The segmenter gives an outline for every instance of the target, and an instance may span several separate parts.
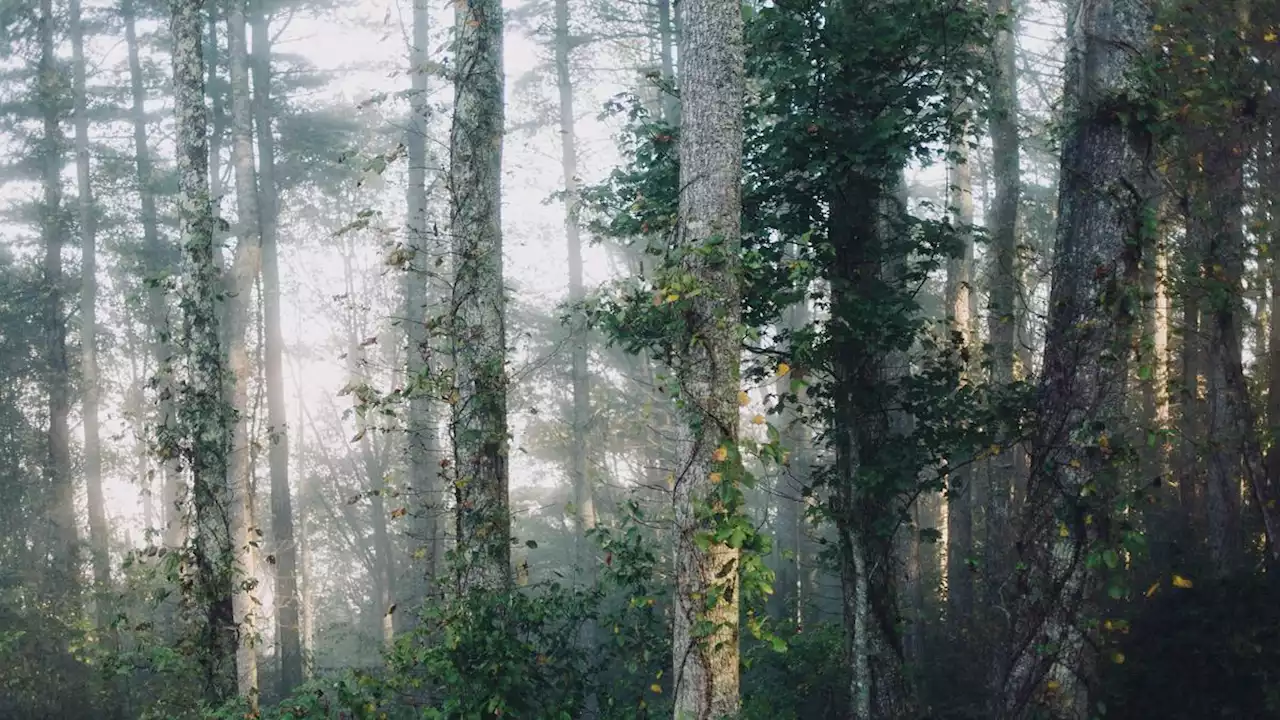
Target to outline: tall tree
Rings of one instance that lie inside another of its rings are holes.
[[[42,320],[45,337],[45,377],[49,413],[45,472],[48,484],[50,503],[51,545],[48,549],[54,561],[51,580],[61,591],[76,587],[78,543],[68,424],[71,390],[67,356],[62,253],[65,227],[63,222],[61,172],[63,166],[64,140],[61,124],[64,93],[57,63],[54,27],[56,21],[51,0],[41,0],[38,21],[40,55],[38,70],[38,99],[43,126],[39,148],[42,176],[41,238],[44,249],[44,311]]]
[[[100,389],[97,341],[97,300],[96,211],[93,197],[89,147],[86,81],[87,68],[84,50],[84,29],[80,0],[71,0],[69,10],[73,60],[73,91],[76,166],[78,197],[78,216],[82,250],[80,311],[81,319],[81,369],[85,478],[89,521],[91,560],[96,594],[95,604],[98,626],[105,627],[111,622],[106,596],[110,580],[110,568],[106,511],[102,485],[102,462],[99,415]]]
[[[1006,386],[1014,381],[1020,269],[1018,258],[1018,218],[1021,189],[1020,168],[1020,143],[1017,123],[1018,97],[1016,54],[1015,17],[1011,0],[988,0],[988,13],[1002,24],[995,33],[991,47],[994,67],[989,104],[992,155],[991,172],[994,182],[994,191],[990,210],[992,259],[989,283],[988,337],[991,347],[991,380],[998,386]],[[983,586],[986,608],[996,607],[996,589],[1008,568],[1010,509],[1015,475],[1019,473],[1020,448],[1008,447],[1010,438],[1000,437],[1001,453],[991,461],[987,474],[989,486],[986,491],[984,562],[986,581]]]
[[[961,358],[966,362],[973,347],[973,273],[974,251],[971,228],[974,222],[971,172],[968,160],[968,132],[962,132],[951,142],[949,176],[950,204],[961,241],[960,253],[950,259],[947,266],[946,301],[953,343],[957,346]],[[968,623],[973,610],[973,575],[970,564],[973,551],[972,488],[973,472],[968,458],[959,458],[959,468],[948,474],[948,529],[947,594],[950,621],[961,625]]]
[[[578,304],[584,297],[582,247],[580,232],[580,197],[577,174],[578,162],[570,56],[574,41],[570,32],[568,0],[555,0],[555,62],[559,103],[559,121],[565,209],[564,227],[568,253],[569,275],[569,301]],[[596,516],[592,482],[589,476],[586,433],[591,416],[587,334],[585,328],[576,327],[572,329],[571,367],[572,399],[571,424],[571,476],[579,536],[575,544],[578,564],[584,567],[588,565],[586,542],[582,535],[596,526]]]
[[[172,269],[168,260],[169,253],[161,238],[154,183],[154,166],[148,139],[145,86],[136,26],[137,16],[133,0],[121,0],[121,15],[124,22],[130,80],[131,101],[130,116],[132,125],[135,162],[135,178],[140,200],[140,222],[142,226],[147,290],[146,299],[149,346],[161,388],[155,422],[157,435],[162,437],[174,430],[175,412],[172,394],[169,390],[174,349],[172,345],[164,286],[160,277]],[[172,549],[180,544],[184,530],[180,509],[182,478],[173,458],[162,459],[161,519],[164,529],[162,536],[164,545]]]
[[[733,0],[692,0],[683,7],[680,84],[679,213],[676,242],[682,270],[700,291],[686,301],[684,336],[676,370],[682,400],[687,410],[690,432],[674,483],[675,525],[674,672],[676,717],[703,720],[735,715],[739,707],[739,658],[740,548],[708,537],[736,517],[742,467],[738,447],[741,336],[739,328],[741,303],[738,275],[742,204],[743,100],[745,89],[745,45],[741,4]]]
[[[1118,118],[1110,103],[1127,91],[1135,53],[1148,46],[1152,22],[1151,7],[1143,0],[1094,0],[1084,3],[1070,34],[1065,79],[1066,110],[1072,129],[1062,146],[1058,225],[1043,376],[1039,397],[1040,417],[1033,448],[1032,471],[1017,525],[1017,586],[1024,590],[1009,599],[1013,622],[998,658],[992,718],[1021,718],[1050,671],[1057,665],[1061,683],[1090,672],[1092,645],[1077,622],[1097,590],[1096,573],[1083,562],[1086,548],[1101,552],[1111,540],[1101,529],[1119,492],[1118,471],[1110,446],[1127,436],[1124,411],[1133,326],[1139,311],[1126,291],[1138,283],[1138,256],[1132,249],[1141,245],[1152,189],[1148,134]],[[1063,693],[1072,703],[1080,697],[1074,690]]]
[[[237,242],[231,274],[226,339],[232,403],[235,420],[227,482],[231,495],[230,515],[231,529],[238,564],[234,571],[241,580],[233,596],[235,619],[239,626],[239,643],[237,653],[238,692],[256,707],[259,684],[255,643],[257,609],[252,594],[257,582],[256,551],[258,540],[253,520],[252,477],[253,473],[250,429],[249,384],[252,373],[246,335],[251,323],[251,297],[254,281],[261,268],[261,228],[253,144],[253,128],[246,14],[246,0],[231,0],[227,16],[232,116],[232,163],[234,171],[237,215]]]
[[[450,183],[454,270],[450,317],[451,356],[454,373],[453,428],[457,544],[461,561],[457,590],[464,595],[475,589],[502,589],[511,584],[508,488],[508,455],[505,302],[502,253],[501,204],[502,145],[504,116],[502,5],[500,0],[470,0],[457,6],[455,104],[450,142],[451,152]]]
[[[226,512],[228,500],[227,471],[233,411],[226,400],[226,375],[219,330],[222,289],[214,243],[215,222],[208,184],[208,122],[205,105],[202,0],[175,0],[170,6],[177,136],[179,193],[178,210],[185,264],[182,337],[188,374],[179,403],[179,423],[186,437],[192,477],[196,525],[192,546],[194,566],[193,602],[204,611],[198,658],[204,670],[207,700],[217,705],[235,695],[237,632],[231,597],[234,548]]]
[[[427,317],[429,279],[438,271],[434,257],[439,254],[430,232],[427,137],[430,130],[429,78],[428,57],[430,8],[426,0],[413,0],[413,33],[410,61],[411,86],[410,119],[406,133],[408,172],[406,229],[410,261],[404,276],[404,311],[402,320],[407,340],[407,386],[410,390],[407,431],[410,485],[419,499],[420,537],[425,563],[422,571],[428,583],[433,583],[441,569],[444,548],[440,520],[444,513],[443,495],[440,486],[440,445],[431,402],[433,348]]]
[[[259,229],[261,245],[262,298],[264,341],[264,367],[268,406],[268,414],[271,527],[275,561],[275,614],[280,663],[280,690],[283,695],[289,694],[303,679],[297,584],[297,550],[294,539],[293,508],[289,480],[289,452],[283,369],[283,346],[278,249],[279,200],[275,164],[275,140],[272,127],[270,26],[263,0],[251,0],[253,106],[257,136],[259,180]]]

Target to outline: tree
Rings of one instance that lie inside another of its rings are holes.
[[[728,0],[695,0],[684,7],[680,50],[681,74],[679,219],[675,238],[682,276],[667,279],[688,286],[659,291],[693,296],[681,301],[685,326],[675,372],[690,429],[674,484],[676,605],[673,648],[676,717],[703,720],[735,715],[739,707],[739,661],[740,545],[731,543],[718,532],[740,513],[742,464],[738,449],[741,329],[738,257],[741,240],[741,197],[745,53],[741,5]]]
[[[512,581],[510,565],[510,519],[508,509],[508,437],[506,413],[506,369],[505,294],[502,269],[501,182],[504,105],[502,53],[502,9],[500,0],[472,0],[459,6],[456,15],[455,109],[450,139],[451,159],[449,186],[454,268],[450,316],[451,359],[454,375],[451,402],[457,537],[459,560],[458,592],[464,596],[474,590],[509,588]]]
[[[176,100],[179,195],[178,210],[185,264],[183,292],[180,302],[183,319],[181,342],[185,357],[186,373],[177,405],[187,463],[191,469],[196,528],[191,546],[193,565],[192,601],[203,610],[199,647],[207,700],[216,705],[234,696],[236,689],[237,626],[232,605],[232,583],[235,549],[225,509],[231,499],[227,483],[230,466],[228,459],[234,410],[226,400],[227,378],[219,332],[222,290],[214,244],[215,219],[209,193],[207,119],[205,100],[202,0],[176,0],[171,4],[174,86]]]
[[[280,660],[280,691],[287,696],[302,680],[302,653],[299,623],[297,580],[297,549],[294,539],[293,515],[289,481],[288,445],[283,369],[283,347],[278,250],[279,199],[275,166],[275,142],[272,120],[270,23],[262,0],[251,0],[253,106],[257,139],[259,179],[259,234],[261,247],[262,303],[264,333],[265,377],[267,387],[271,523],[275,562],[275,608]]]
[[[76,588],[79,543],[76,519],[68,422],[71,387],[67,357],[62,252],[65,228],[62,205],[61,169],[63,165],[64,141],[61,126],[65,96],[57,66],[52,0],[41,0],[38,22],[40,55],[37,79],[43,130],[39,152],[42,169],[41,237],[44,248],[44,272],[45,294],[43,324],[45,335],[46,384],[49,420],[45,469],[51,507],[49,547],[53,565],[50,581],[62,592]]]
[[[1124,496],[1117,453],[1127,433],[1125,403],[1133,325],[1139,311],[1129,291],[1137,282],[1138,254],[1150,222],[1152,190],[1148,130],[1126,121],[1114,110],[1132,88],[1128,79],[1135,62],[1131,48],[1147,48],[1153,23],[1147,3],[1129,0],[1107,0],[1091,4],[1072,29],[1066,71],[1067,116],[1071,124],[1061,155],[1060,217],[1055,247],[1056,267],[1050,297],[1050,313],[1039,399],[1040,412],[1026,496],[1016,526],[1016,586],[1027,588],[1010,599],[1013,621],[1001,649],[991,717],[1024,718],[1034,695],[1055,665],[1062,671],[1055,679],[1091,672],[1089,629],[1082,624],[1098,587],[1100,572],[1084,559],[1089,553],[1117,552],[1112,546],[1124,537],[1124,524],[1101,521]],[[1068,684],[1065,701],[1076,704],[1083,698]]]

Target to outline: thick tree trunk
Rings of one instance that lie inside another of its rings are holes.
[[[178,135],[179,220],[188,276],[183,285],[183,342],[189,374],[181,397],[179,424],[190,441],[189,462],[192,472],[196,527],[193,543],[194,576],[193,601],[203,607],[205,616],[198,657],[205,674],[207,700],[216,705],[234,696],[236,689],[236,625],[231,601],[234,548],[225,511],[229,498],[227,485],[228,451],[233,411],[226,401],[226,375],[219,333],[220,304],[223,291],[214,246],[215,223],[208,185],[208,156],[202,40],[202,0],[176,0],[171,4],[175,101]]]
[[[998,658],[992,718],[1024,718],[1050,670],[1060,668],[1054,676],[1070,681],[1094,667],[1084,630],[1076,623],[1096,592],[1096,579],[1083,560],[1086,551],[1105,539],[1117,472],[1109,444],[1128,435],[1124,414],[1132,327],[1140,310],[1126,292],[1138,281],[1138,248],[1150,205],[1149,138],[1118,120],[1108,104],[1116,94],[1124,92],[1135,49],[1145,48],[1151,33],[1151,8],[1142,0],[1085,0],[1070,37],[1066,75],[1067,110],[1073,129],[1063,145],[1059,216],[1043,378],[1040,390],[1041,417],[1033,448],[1032,471],[1017,527],[1018,567],[1015,584],[1023,590],[1012,599],[1013,623]],[[1075,700],[1076,688],[1065,687],[1062,696]]]
[[[78,540],[71,463],[68,417],[70,412],[70,379],[67,355],[62,254],[65,228],[62,218],[61,170],[63,165],[64,141],[61,125],[59,80],[54,35],[55,19],[51,0],[41,0],[38,23],[40,50],[38,73],[39,100],[43,126],[40,148],[43,194],[41,233],[45,253],[43,263],[45,300],[43,316],[49,421],[47,463],[45,470],[50,501],[52,537],[50,548],[53,562],[49,579],[50,586],[60,591],[71,591],[78,587]]]
[[[971,172],[967,157],[967,131],[951,143],[950,151],[949,182],[950,204],[962,241],[961,253],[948,261],[945,301],[950,322],[952,340],[965,364],[974,347],[972,306],[974,248],[971,230],[974,221]],[[973,574],[970,564],[973,553],[972,481],[975,476],[970,465],[970,458],[957,458],[961,467],[947,474],[947,597],[949,621],[959,629],[963,629],[970,624],[974,606]]]
[[[584,297],[582,246],[579,226],[580,202],[577,173],[577,150],[570,57],[572,38],[570,34],[568,0],[555,0],[555,17],[556,25],[555,58],[559,99],[559,117],[565,197],[565,234],[568,253],[570,303],[579,303]],[[595,504],[588,466],[587,427],[591,416],[588,360],[587,327],[574,327],[571,350],[571,379],[573,399],[571,419],[571,476],[579,535],[576,541],[576,565],[584,571],[588,583],[594,575],[589,544],[583,534],[596,526]]]
[[[231,528],[238,565],[236,571],[238,589],[233,596],[235,619],[239,626],[239,644],[237,654],[238,692],[256,707],[259,684],[255,643],[258,630],[258,611],[252,594],[257,582],[256,548],[259,542],[253,520],[252,476],[253,470],[250,430],[249,386],[251,371],[246,335],[251,323],[251,297],[254,281],[261,268],[261,240],[257,182],[254,159],[252,114],[246,25],[245,0],[231,0],[227,17],[232,115],[232,163],[234,168],[237,212],[237,244],[233,264],[226,339],[235,421],[227,483],[232,495],[230,508]]]
[[[280,662],[280,692],[286,696],[302,682],[302,660],[299,630],[297,580],[297,550],[294,539],[293,512],[289,481],[289,452],[283,371],[283,344],[278,253],[278,228],[279,202],[275,174],[275,145],[271,120],[271,57],[269,21],[261,0],[252,0],[252,71],[254,110],[258,152],[263,324],[264,328],[264,367],[268,406],[268,414],[271,526],[275,559],[275,615]]]
[[[740,293],[737,283],[738,249],[740,244],[744,71],[745,55],[741,6],[734,0],[687,0],[680,46],[681,74],[680,208],[678,244],[683,268],[703,292],[685,301],[686,342],[676,369],[691,434],[674,481],[675,531],[674,685],[676,717],[703,720],[737,715],[739,707],[739,548],[698,539],[701,534],[715,530],[717,522],[732,522],[741,509],[724,505],[719,486],[737,487],[742,470],[737,447],[739,415]],[[711,625],[705,635],[697,629],[702,623]]]
[[[456,385],[452,397],[457,543],[461,563],[457,590],[464,596],[473,590],[499,590],[511,586],[510,549],[511,526],[508,502],[508,436],[506,412],[505,325],[501,214],[501,177],[504,106],[502,51],[502,6],[500,0],[472,0],[458,5],[456,16],[457,68],[451,147],[450,191],[455,268],[451,309],[451,353]]]
[[[107,595],[110,584],[109,537],[102,483],[102,461],[99,420],[100,383],[98,369],[97,338],[96,216],[91,184],[86,85],[86,63],[84,51],[84,31],[79,0],[70,0],[70,29],[73,57],[73,86],[76,139],[75,143],[78,197],[78,215],[82,249],[80,309],[81,319],[81,370],[85,476],[89,522],[91,559],[95,586],[95,607],[99,628],[106,628],[111,618]]]

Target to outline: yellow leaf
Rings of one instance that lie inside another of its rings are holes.
[[[1150,586],[1144,594],[1146,598],[1150,598],[1158,591],[1160,583],[1157,581]]]
[[[728,450],[723,445],[715,450],[712,456],[713,461],[718,462],[724,462],[728,456]]]
[[[1098,441],[1099,447],[1105,450],[1110,448],[1109,437],[1104,434],[1099,437]]]
[[[1277,33],[1273,31],[1267,31],[1263,37],[1264,41],[1269,42],[1275,42],[1277,39]]]
[[[1091,525],[1093,521],[1093,518],[1091,514],[1087,514],[1084,519],[1085,524],[1087,525]]]
[[[1112,656],[1113,663],[1119,664],[1123,664],[1125,661],[1125,655],[1121,652],[1116,651]]]
[[[990,455],[995,456],[999,455],[1001,451],[1001,446],[997,444],[992,444],[989,449]]]
[[[752,424],[760,425],[764,424],[766,420],[764,416],[760,414],[756,414],[752,419]]]
[[[1069,462],[1069,466],[1073,468],[1078,469],[1082,467],[1082,464],[1080,460],[1076,458],[1072,458]]]
[[[791,368],[787,363],[783,362],[777,366],[777,376],[783,376],[789,373]]]
[[[722,481],[722,477],[721,473],[714,472],[709,474],[709,479],[712,484],[716,484]]]
[[[662,690],[661,686],[659,684],[655,683],[650,686],[650,690],[655,693],[661,694]]]
[[[1060,689],[1061,685],[1060,681],[1054,680],[1049,680],[1046,684],[1047,689],[1051,692],[1054,692]]]
[[[748,393],[744,391],[739,391],[738,399],[740,406],[747,406],[750,402],[750,397]]]
[[[1152,30],[1155,32],[1160,32],[1164,30],[1163,26],[1159,24],[1156,24],[1152,26]]]
[[[1188,589],[1193,587],[1193,582],[1189,579],[1174,573],[1172,579],[1172,583],[1175,588]]]
[[[665,299],[667,303],[672,303],[677,302],[681,297],[677,294],[673,293],[667,295]]]
[[[1068,528],[1065,523],[1061,523],[1059,527],[1059,536],[1063,538],[1069,537],[1070,533]]]

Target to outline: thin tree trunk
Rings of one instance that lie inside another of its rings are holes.
[[[676,127],[680,125],[679,109],[680,101],[675,91],[676,87],[675,66],[673,54],[677,41],[672,10],[672,0],[656,0],[658,12],[658,29],[663,87],[662,104],[662,119],[671,126]]]
[[[1144,362],[1139,377],[1143,384],[1144,416],[1147,436],[1142,438],[1144,473],[1146,477],[1161,477],[1167,472],[1166,435],[1170,418],[1168,393],[1169,301],[1167,289],[1167,253],[1162,236],[1144,249],[1143,270],[1143,292],[1146,309],[1144,321],[1145,331],[1143,346]]]
[[[559,100],[559,117],[565,197],[565,214],[564,223],[569,265],[569,301],[576,304],[584,299],[582,247],[579,226],[580,202],[577,173],[577,150],[570,57],[572,39],[570,34],[568,0],[555,0],[556,39],[555,44],[555,59]],[[586,435],[591,413],[588,368],[587,327],[574,327],[571,352],[571,375],[573,402],[571,421],[571,480],[574,491],[576,516],[579,535],[575,542],[576,565],[584,571],[586,581],[590,584],[594,571],[585,533],[596,526],[596,515],[591,479],[588,474],[587,440]]]
[[[946,300],[947,312],[950,317],[952,341],[966,366],[973,347],[973,319],[971,315],[974,251],[971,229],[974,221],[971,171],[967,158],[967,131],[951,143],[950,151],[949,182],[950,204],[963,245],[959,255],[950,259],[947,267]],[[947,597],[950,622],[962,630],[968,625],[973,612],[973,574],[969,566],[973,554],[972,483],[974,476],[969,464],[970,458],[958,458],[961,467],[948,473],[947,480]]]
[[[1020,144],[1017,124],[1018,96],[1015,31],[1010,27],[996,31],[992,44],[994,68],[989,105],[992,148],[990,171],[993,189],[987,208],[991,238],[992,267],[989,279],[988,338],[990,345],[991,380],[997,387],[1009,385],[1014,381],[1018,316],[1016,304],[1019,293],[1018,230],[1021,188],[1020,169]],[[1012,567],[1010,526],[1012,498],[1020,469],[1021,447],[1009,447],[1015,440],[1003,434],[997,437],[998,452],[984,466],[986,479],[984,521],[983,581],[982,585],[984,618],[998,628],[1005,629],[1010,617],[1005,596],[1006,580]],[[1012,0],[988,0],[988,14],[993,17],[1003,16],[1013,22]],[[993,683],[1000,683],[998,676],[1003,672],[996,657],[990,672]]]
[[[271,526],[275,557],[275,617],[280,656],[280,692],[285,697],[303,681],[302,658],[299,631],[297,580],[297,550],[294,539],[293,512],[289,481],[289,452],[283,371],[283,348],[278,251],[278,226],[279,202],[275,174],[275,145],[271,120],[271,57],[269,21],[261,0],[252,0],[252,74],[254,109],[258,151],[263,323],[265,336],[264,359],[268,414]]]
[[[156,433],[162,436],[173,431],[175,417],[171,389],[171,360],[174,356],[174,349],[170,340],[166,293],[158,278],[171,270],[168,254],[161,242],[153,180],[153,163],[149,145],[145,105],[146,95],[136,28],[136,15],[133,0],[121,0],[121,15],[124,23],[130,75],[131,105],[130,113],[133,129],[136,180],[140,199],[140,222],[142,227],[146,271],[151,281],[146,292],[147,314],[149,329],[149,350],[155,362],[159,389],[157,405]],[[182,477],[176,465],[176,458],[162,458],[160,463],[161,473],[161,520],[164,526],[162,541],[166,547],[173,548],[181,544],[184,532],[181,508]]]
[[[434,259],[439,253],[431,238],[430,227],[426,140],[430,131],[428,50],[430,8],[426,0],[413,0],[413,45],[411,49],[411,75],[410,120],[406,141],[408,155],[407,240],[411,260],[405,268],[403,321],[407,342],[407,386],[410,390],[407,432],[410,487],[418,498],[419,538],[425,563],[421,570],[427,592],[434,592],[444,559],[441,519],[446,511],[441,478],[439,438],[432,407],[433,345],[428,329],[428,278],[436,271]]]
[[[716,530],[716,521],[706,517],[706,507],[733,520],[742,508],[724,506],[717,486],[722,482],[740,484],[742,468],[738,442],[741,343],[736,329],[740,313],[740,292],[737,281],[738,249],[740,244],[744,71],[744,30],[740,3],[732,0],[686,0],[680,50],[681,115],[679,245],[684,251],[681,270],[689,274],[702,292],[684,301],[689,345],[681,354],[676,373],[689,418],[691,436],[674,482],[675,528],[674,688],[676,717],[703,720],[737,715],[739,707],[739,548],[728,544],[699,542],[698,534]],[[704,249],[711,249],[711,257],[699,257]]]
[[[461,560],[457,589],[463,597],[473,590],[500,590],[511,586],[510,547],[511,525],[508,502],[508,455],[505,305],[503,277],[501,211],[501,181],[504,102],[502,51],[502,5],[500,0],[475,0],[459,5],[456,13],[457,63],[450,171],[451,211],[455,267],[451,311],[451,352],[455,381],[452,427],[455,460],[456,538]]]
[[[73,86],[76,139],[75,143],[78,193],[78,211],[82,250],[80,311],[81,317],[81,370],[85,476],[89,522],[91,556],[95,587],[95,608],[98,627],[107,628],[111,617],[108,598],[110,582],[109,537],[102,483],[102,462],[99,420],[100,382],[98,372],[97,337],[96,216],[91,184],[86,85],[86,62],[84,52],[84,33],[79,0],[70,0],[70,29],[73,57]]]
[[[71,463],[68,417],[70,412],[70,381],[66,346],[65,295],[62,256],[65,227],[62,216],[61,168],[63,163],[64,141],[61,125],[59,80],[54,37],[55,19],[51,0],[41,0],[38,23],[40,48],[38,75],[40,106],[43,122],[41,147],[43,198],[41,232],[45,252],[43,265],[45,301],[43,315],[49,421],[46,475],[50,497],[53,565],[49,578],[51,586],[61,591],[72,591],[78,587],[78,540]]]
[[[233,596],[235,619],[239,626],[239,644],[237,654],[238,692],[256,708],[259,684],[255,643],[258,630],[257,609],[252,594],[257,584],[256,548],[259,541],[253,519],[251,434],[250,429],[249,386],[251,371],[246,335],[250,324],[252,287],[261,267],[261,241],[257,181],[254,163],[253,130],[245,8],[245,0],[231,0],[227,16],[232,114],[232,159],[235,175],[238,236],[231,281],[231,294],[228,310],[229,325],[226,337],[235,422],[227,482],[232,493],[231,530],[239,565],[236,570],[240,588]]]
[[[196,526],[193,551],[195,568],[192,598],[205,612],[198,657],[205,674],[207,701],[218,706],[236,693],[236,625],[231,601],[234,547],[226,519],[228,451],[233,409],[225,401],[226,375],[219,333],[219,305],[222,292],[214,246],[214,219],[208,185],[208,157],[201,0],[176,0],[171,4],[175,99],[178,133],[179,218],[188,276],[184,284],[183,343],[190,375],[182,389],[180,424],[190,440],[189,460],[192,473]]]

